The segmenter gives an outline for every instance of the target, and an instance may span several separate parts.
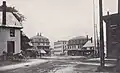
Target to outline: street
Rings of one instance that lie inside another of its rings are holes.
[[[83,62],[84,58],[76,58],[72,59],[74,58],[64,59],[55,59],[49,58],[51,59],[45,59],[49,61],[41,64],[40,64],[32,66],[28,65],[27,65],[23,67],[12,70],[3,71],[2,73],[76,73],[91,72],[95,72],[96,71],[98,66],[96,65],[89,65],[85,64],[87,65],[81,63],[82,60]]]

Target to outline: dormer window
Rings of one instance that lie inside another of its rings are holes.
[[[15,30],[16,29],[12,28],[10,30],[10,37],[15,37]]]

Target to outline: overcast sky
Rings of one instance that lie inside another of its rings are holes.
[[[23,29],[26,35],[30,37],[35,36],[37,32],[41,33],[45,36],[47,37],[53,42],[57,40],[67,39],[71,38],[75,36],[84,36],[88,34],[90,37],[93,36],[93,0],[7,0],[7,4],[13,6],[15,6],[19,11],[21,13],[27,18],[24,24],[23,23],[24,28],[25,29]],[[111,14],[117,12],[117,0],[103,0],[103,6],[104,14],[106,14],[106,11],[109,10]],[[98,0],[95,0],[95,9],[96,13],[95,16],[96,18],[95,23],[99,25],[98,18]]]

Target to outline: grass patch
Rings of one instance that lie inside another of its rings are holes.
[[[14,64],[20,63],[22,61],[0,61],[0,66],[2,66]]]
[[[102,68],[99,66],[96,71],[97,72],[114,72],[115,68],[115,66],[111,67],[106,67],[106,66],[103,68]]]

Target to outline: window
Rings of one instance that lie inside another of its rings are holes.
[[[76,48],[76,45],[74,45],[74,48]]]
[[[41,42],[41,39],[39,39],[39,42]]]
[[[78,45],[76,45],[77,50],[78,49]]]
[[[43,43],[42,41],[42,45],[46,45]]]
[[[46,44],[47,45],[49,45],[48,41]]]
[[[10,30],[10,37],[15,37],[15,29],[13,28],[11,29]]]
[[[38,42],[38,45],[40,45],[40,42]]]
[[[34,42],[34,46],[38,46],[38,43],[36,42]]]

